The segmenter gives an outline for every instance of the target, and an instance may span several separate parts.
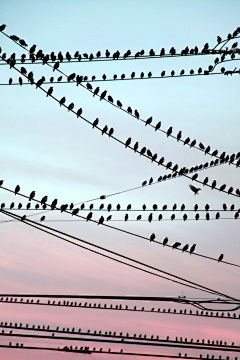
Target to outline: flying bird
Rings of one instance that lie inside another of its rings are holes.
[[[198,193],[201,189],[202,188],[197,188],[194,186],[190,184],[189,186],[190,188],[194,193],[194,195],[198,194]]]

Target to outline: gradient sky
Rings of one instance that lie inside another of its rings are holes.
[[[167,171],[98,132],[41,92],[30,86],[0,86],[0,176],[7,188],[13,189],[19,183],[22,193],[27,195],[35,189],[37,200],[48,194],[50,203],[56,197],[60,203],[78,203],[138,186],[151,177],[155,180]],[[6,33],[18,35],[30,45],[34,44],[45,53],[58,52],[74,54],[77,49],[81,54],[120,50],[121,55],[130,49],[133,55],[143,48],[147,54],[152,47],[157,53],[163,47],[168,51],[173,46],[179,51],[188,46],[202,48],[207,41],[212,48],[218,35],[224,38],[239,26],[240,1],[188,1],[184,0],[152,1],[31,1],[1,0],[0,5],[0,24],[7,24]],[[184,294],[187,298],[208,297],[208,295],[138,271],[86,251],[17,222],[0,223],[0,281],[2,293],[36,293],[177,296]],[[153,115],[153,125],[161,120],[164,131],[172,125],[174,136],[182,129],[183,138],[189,137],[231,155],[239,151],[239,76],[212,76],[109,82],[100,82],[96,85],[121,101],[124,108],[138,109],[143,120]],[[1,321],[68,327],[96,330],[153,334],[163,338],[180,336],[198,339],[222,339],[230,342],[239,340],[239,325],[236,321],[175,316],[164,314],[138,314],[78,309],[60,309],[1,304]],[[56,212],[46,215],[46,224],[203,285],[235,297],[239,297],[239,272],[237,268],[181,253],[111,229],[84,222],[54,222],[53,220],[70,220],[69,216]],[[106,124],[115,130],[114,136],[124,141],[130,136],[133,143],[139,141],[140,147],[146,146],[167,160],[187,167],[211,161],[211,157],[165,136],[99,99],[74,84],[54,85],[54,96],[67,98],[66,105],[73,101],[76,109],[83,107],[83,116],[92,121],[98,116],[101,128]],[[239,220],[202,221],[122,222],[125,212],[113,213],[112,225],[147,237],[154,232],[158,241],[168,236],[170,245],[179,240],[183,245],[197,243],[196,252],[216,258],[223,252],[226,261],[239,264]],[[155,202],[160,208],[166,203],[170,209],[175,202],[191,210],[196,202],[202,209],[207,202],[212,209],[221,209],[223,203],[240,208],[240,199],[201,186],[200,196],[194,196],[189,189],[189,179],[179,178],[107,198],[104,202],[105,208],[110,202],[114,209],[119,202],[124,209],[131,202],[133,209],[141,209],[143,203],[150,209]],[[61,69],[68,74],[75,72],[82,75],[101,77],[104,72],[109,79],[114,74],[149,73],[159,76],[163,69],[167,72],[204,68],[213,63],[214,56],[185,58],[62,64]],[[216,179],[218,185],[225,183],[239,189],[239,170],[229,164],[199,172],[199,179]],[[0,349],[0,359],[50,359],[75,359],[74,355]],[[28,71],[33,71],[35,79],[60,76],[44,65],[28,65]],[[9,56],[15,51],[19,58],[24,51],[0,33],[0,47]],[[0,66],[0,83],[7,83],[10,76],[17,82],[19,74],[5,66]],[[0,203],[23,202],[21,198],[0,190]],[[239,66],[237,61],[224,65],[231,70]],[[128,218],[135,219],[140,212],[131,212]],[[221,213],[221,217],[233,217],[234,213]],[[95,209],[104,201],[93,201]],[[93,219],[98,219],[102,213],[96,212]],[[0,214],[0,222],[9,219]],[[182,218],[182,213],[176,213],[176,218]],[[171,218],[169,211],[163,218]],[[193,219],[195,214],[189,213],[189,219]],[[39,220],[41,215],[35,215],[33,219]],[[9,339],[3,339],[0,343],[8,343]],[[105,357],[91,356],[91,360]],[[162,349],[162,353],[168,353],[168,349]],[[148,212],[142,216],[147,220]]]

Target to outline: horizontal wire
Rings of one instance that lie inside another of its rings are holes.
[[[20,338],[46,339],[62,340],[81,341],[90,342],[88,341],[95,342],[102,342],[112,344],[116,344],[114,343],[120,344],[124,343],[125,345],[156,346],[161,346],[175,348],[185,348],[201,350],[223,351],[240,352],[240,347],[232,347],[226,348],[223,346],[215,346],[215,348],[211,346],[199,344],[198,346],[190,345],[183,343],[178,342],[177,344],[165,343],[163,344],[150,341],[144,341],[146,340],[140,341],[139,339],[131,340],[127,339],[126,341],[122,336],[122,340],[112,339],[88,338],[84,337],[80,337],[68,336],[56,336],[54,331],[52,335],[33,334],[11,333],[7,333],[3,332],[5,333],[0,333],[0,336],[4,336]]]
[[[48,301],[48,303],[38,301],[33,303],[33,300],[27,299],[23,302],[22,299],[18,302],[12,299],[5,300],[1,298],[0,301],[2,303],[12,304],[19,305],[36,305],[45,306],[64,307],[92,309],[103,310],[123,311],[134,312],[151,313],[158,314],[179,315],[200,317],[204,317],[220,319],[240,320],[240,313],[237,318],[236,313],[230,314],[231,311],[235,311],[239,309],[239,305],[236,309],[226,310],[215,310],[207,309],[201,310],[202,308],[198,306],[194,305],[196,307],[200,310],[197,310],[194,314],[191,309],[188,313],[186,309],[177,311],[176,309],[162,309],[158,308],[146,309],[143,307],[138,309],[136,305],[131,309],[127,304],[124,308],[120,305],[111,304],[107,306],[105,303],[104,305],[100,304],[93,305],[90,303],[85,302],[85,304],[75,302],[63,301],[61,304],[61,301],[55,302]],[[227,315],[224,314],[228,311]]]
[[[172,248],[172,246],[156,240],[154,239],[152,240],[149,238],[121,229],[111,226],[105,223],[100,224],[102,225],[110,228],[139,238],[152,242],[166,246]],[[194,252],[190,253],[191,252],[187,250],[183,252],[188,252],[192,255],[193,254],[197,256],[203,257],[211,260],[218,261],[218,259],[215,259],[206,255],[199,254]],[[234,264],[223,260],[220,262],[230,265],[238,267],[240,267],[240,265]],[[9,189],[2,186],[0,188],[12,193],[16,193],[14,191]],[[82,219],[86,220],[88,219],[87,218],[81,215],[78,214],[74,215]],[[17,195],[27,198],[29,197],[18,192]],[[100,222],[92,219],[87,220],[98,224]],[[32,200],[38,203],[41,203],[41,201],[37,200],[34,197]],[[64,212],[69,214],[73,214],[69,211],[65,210]],[[0,212],[4,212],[5,210],[0,208]],[[54,207],[58,210],[62,210],[60,208],[56,207]],[[176,248],[177,250],[182,251],[182,249]],[[21,219],[22,218],[14,214],[16,216]],[[10,214],[12,213],[8,212],[6,213]],[[49,206],[51,205],[47,204],[45,204]],[[40,225],[40,223],[37,224]]]
[[[5,325],[0,324],[0,327],[10,329],[22,330],[44,332],[58,333],[62,333],[72,335],[95,336],[106,338],[110,338],[134,340],[138,340],[140,339],[145,341],[143,342],[147,345],[148,341],[154,342],[158,345],[163,346],[166,344],[178,344],[176,346],[193,345],[195,349],[203,346],[207,346],[214,351],[216,347],[221,347],[221,350],[227,349],[227,351],[231,351],[232,348],[240,350],[240,346],[228,345],[227,346],[227,342],[220,341],[216,341],[216,344],[213,340],[206,342],[206,344],[204,338],[200,344],[199,339],[197,342],[192,339],[189,342],[186,337],[185,340],[181,337],[174,340],[169,339],[168,335],[166,339],[159,339],[159,336],[152,336],[147,337],[146,334],[142,338],[140,333],[140,335],[134,334],[134,336],[128,334],[128,332],[124,335],[122,335],[122,332],[118,334],[112,331],[106,332],[102,331],[96,332],[98,331],[90,332],[90,329],[86,332],[80,330],[79,328],[78,332],[75,328],[71,328],[73,329],[67,328],[65,332],[65,328],[61,329],[60,330],[58,326],[56,329],[50,329],[49,324],[48,326],[44,325],[36,327],[35,325],[31,327],[27,326],[22,326],[12,325],[6,325],[6,322]]]
[[[238,301],[238,299],[211,289],[180,277],[159,269],[136,260],[110,250],[91,243],[74,236],[65,233],[42,224],[37,224],[33,221],[26,218],[23,222],[26,224],[41,230],[47,233],[62,239],[63,240],[86,249],[92,252],[97,253],[105,257],[110,258],[118,262],[123,263],[134,268],[137,268],[136,266],[122,261],[123,260],[116,259],[105,254],[100,253],[95,250],[84,247],[71,241],[61,237],[59,235],[49,232],[49,230],[53,231],[59,234],[62,234],[73,239],[77,240],[94,247],[112,254],[113,255],[118,256],[126,260],[131,261],[139,265],[144,266],[150,269],[164,274],[170,276],[174,277],[175,279],[166,278],[162,275],[154,273],[151,273],[156,276],[161,277],[176,283],[181,283],[182,285],[204,291],[209,293],[226,297],[226,298]],[[2,210],[2,212],[8,216],[13,217],[21,221],[21,217],[17,215]],[[150,273],[149,271],[138,267],[138,269],[141,269],[142,271]],[[185,283],[180,282],[184,281]]]

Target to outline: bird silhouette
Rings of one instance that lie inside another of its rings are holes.
[[[125,223],[128,219],[128,214],[125,214],[125,219],[124,217]]]
[[[68,107],[68,111],[69,111],[73,110],[74,106],[74,103],[70,103]]]
[[[35,209],[38,209],[39,208],[39,204],[38,203],[35,205]],[[21,204],[22,205],[22,204]],[[22,207],[22,206],[21,206]]]
[[[71,56],[69,52],[67,52],[66,55],[67,60],[70,61],[71,61]]]
[[[190,189],[194,192],[194,195],[198,194],[198,192],[202,189],[200,188],[196,188],[195,186],[191,185],[189,185]]]
[[[21,221],[27,220],[26,219],[26,215],[24,215],[21,217]]]
[[[58,77],[57,81],[60,82],[62,80],[62,76]]]
[[[162,209],[163,211],[167,210],[167,205],[165,205],[167,204],[163,205]]]
[[[94,121],[92,126],[93,128],[98,125],[99,121],[99,120],[97,117]]]
[[[172,214],[171,217],[172,222],[175,218],[175,214]]]
[[[30,209],[31,205],[31,203],[28,203],[26,207],[28,211]]]
[[[129,146],[131,142],[131,138],[130,137],[126,140],[125,147],[125,148]]]
[[[134,115],[135,113],[135,116],[139,119],[140,118],[140,114],[139,114],[138,110],[135,110]]]
[[[19,78],[19,83],[22,87],[23,81],[21,77],[19,77]]]
[[[146,209],[146,206],[147,205],[143,204],[142,207],[142,208],[145,212]]]
[[[168,237],[165,237],[163,241],[163,246],[165,246],[168,242]]]
[[[206,213],[206,220],[210,220],[210,214],[208,213]]]
[[[112,217],[112,215],[109,215],[106,220],[106,221],[110,221]]]
[[[194,209],[195,213],[198,209],[198,204],[195,204]]]
[[[171,135],[172,131],[172,127],[168,127],[170,128],[168,129],[166,135],[167,133],[167,137],[169,137]]]
[[[20,190],[20,186],[18,184],[15,188],[15,192],[14,190],[15,196]]]
[[[147,155],[150,157],[152,157],[152,153],[149,148],[148,150],[147,148]]]
[[[80,115],[81,117],[82,112],[82,108],[79,108],[77,111],[77,119]]]
[[[159,130],[161,126],[161,121],[157,123],[155,127],[155,131]]]
[[[151,212],[148,218],[148,222],[149,220],[150,224],[153,218],[153,216]]]
[[[150,237],[150,243],[152,240],[153,242],[156,237],[154,233],[152,233]]]
[[[117,100],[116,104],[117,102],[117,107],[118,105],[121,109],[122,105],[122,104],[120,100]]]
[[[45,204],[47,202],[48,198],[48,196],[44,196],[41,200],[41,205]]]
[[[187,251],[189,247],[189,245],[187,244],[182,248],[182,252]]]
[[[188,217],[187,214],[184,214],[183,216],[183,220],[186,221]]]
[[[102,79],[105,80],[106,80],[107,76],[106,78],[106,74],[103,74]]]
[[[190,251],[190,255],[191,254],[195,251],[196,245],[197,244],[193,244],[191,247],[189,253]]]
[[[72,212],[72,216],[75,215],[77,215],[80,209],[79,208],[75,208]]]
[[[233,191],[233,187],[230,187],[228,190],[228,195],[232,193]]]
[[[47,93],[46,97],[51,96],[53,92],[53,87],[50,87],[47,92]]]
[[[100,89],[99,87],[96,87],[93,93],[93,97],[99,93]]]
[[[222,261],[224,256],[224,254],[221,254],[218,259],[218,262]]]
[[[145,127],[147,125],[150,125],[153,119],[152,116],[148,118],[145,123]]]
[[[127,112],[131,114],[132,114],[132,108],[130,106],[127,108]]]
[[[109,203],[107,207],[108,212],[110,212],[112,207],[111,203],[110,205]]]
[[[42,216],[40,219],[41,222],[45,220],[45,216]]]
[[[213,190],[215,188],[217,183],[216,184],[216,180],[213,180],[211,187]]]
[[[62,105],[65,103],[66,99],[65,97],[62,97],[59,102],[61,108],[61,104]]]
[[[10,206],[10,209],[14,208],[14,202],[12,202]]]
[[[177,134],[177,141],[179,141],[180,140],[182,135],[182,131],[178,131],[180,132]]]
[[[215,216],[216,219],[219,219],[220,217],[220,213],[218,211]]]
[[[104,204],[101,204],[99,208],[99,210],[102,210],[104,208]]]
[[[142,186],[146,186],[147,185],[147,181],[146,180],[142,182]]]
[[[185,204],[182,204],[181,207],[181,211],[184,211],[185,209]]]
[[[140,215],[138,215],[136,219],[137,221],[141,220],[142,216]]]
[[[98,222],[98,225],[103,224],[104,220],[104,218],[105,217],[101,216]]]
[[[24,39],[20,39],[19,42],[22,46],[27,47],[28,45],[25,41]]]
[[[117,204],[116,209],[119,211],[121,208],[120,204]]]
[[[85,208],[85,204],[83,202],[80,207],[80,210],[83,210]]]
[[[105,53],[105,56],[108,58],[110,55],[110,51],[109,53],[108,48]]]
[[[175,211],[177,209],[177,205],[176,202],[173,206],[172,210]]]
[[[105,95],[106,97],[107,91],[105,90],[101,93],[100,98],[100,102],[103,98],[104,100]]]
[[[196,144],[196,140],[195,139],[191,142],[190,147],[194,147]]]
[[[143,147],[140,152],[140,155],[143,155],[146,151],[146,147]]]
[[[181,247],[181,243],[180,242],[176,242],[172,245],[172,249],[175,249],[179,247],[180,245]]]
[[[190,138],[188,137],[187,137],[184,142],[184,145],[188,144],[190,142]]]
[[[102,130],[102,135],[107,132],[108,128],[108,126],[106,124]]]

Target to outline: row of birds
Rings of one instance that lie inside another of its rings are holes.
[[[193,209],[187,209],[184,203],[178,210],[176,202],[172,207],[173,208],[169,208],[166,204],[159,208],[157,204],[153,204],[151,209],[147,209],[147,207],[144,203],[142,206],[143,211],[151,211],[152,209],[155,211],[196,211],[194,212],[201,211],[217,211],[215,210],[210,210],[210,205],[206,204],[204,209],[199,209],[198,204],[194,205]],[[117,204],[115,210],[112,206],[112,204],[108,204],[105,209],[105,204],[101,203],[98,209],[94,208],[94,204],[90,204],[89,210],[100,211],[98,210],[105,211],[125,211],[120,204]],[[23,209],[22,203],[18,203],[17,208],[19,210],[27,210],[31,209],[31,204],[29,201]],[[126,211],[142,211],[137,209],[132,209],[132,204],[127,204]],[[63,205],[67,206],[66,210],[69,208],[69,210],[73,210],[75,204],[71,203],[69,207],[67,203]],[[80,210],[88,211],[83,202],[80,207]],[[57,206],[57,201],[53,201],[50,209],[55,210],[55,203]],[[234,211],[236,206],[232,203],[228,211]],[[15,208],[15,203],[11,202],[9,209],[10,210]],[[35,206],[35,210],[42,210],[37,202]],[[3,209],[8,210],[3,202],[0,206],[2,210]],[[227,211],[227,205],[224,202],[223,206],[223,211]],[[46,209],[47,205],[43,203],[43,208]],[[240,208],[236,211],[240,212]]]
[[[153,340],[161,342],[183,342],[193,344],[205,344],[219,346],[233,346],[236,344],[233,342],[228,345],[226,341],[220,340],[209,340],[202,339],[201,343],[199,339],[195,340],[192,337],[189,341],[186,337],[175,337],[175,339],[170,339],[169,335],[164,339],[153,335],[149,336],[140,334],[138,336],[137,334],[131,335],[128,332],[124,335],[121,331],[119,334],[115,331],[90,330],[84,331],[83,332],[81,328],[77,329],[68,327],[67,328],[63,327],[62,330],[58,325],[55,329],[51,329],[49,325],[35,325],[29,326],[27,323],[24,327],[21,322],[20,324],[9,322],[1,322],[0,326],[2,327],[18,329],[41,330],[43,331],[56,332],[80,333],[86,335],[99,335],[109,337],[116,337],[133,339],[136,338],[143,338],[147,340]],[[87,306],[91,308],[92,304],[84,303],[70,302],[64,300],[63,304],[73,306]],[[197,311],[196,315],[214,316],[218,317],[219,313],[217,312],[216,314],[202,311],[201,312]],[[169,308],[168,310],[164,309],[158,309],[158,312],[171,313],[178,313],[176,309],[172,310]],[[110,308],[124,309],[121,304],[113,306],[111,303]],[[107,303],[103,305],[95,303],[92,307],[107,307]],[[187,308],[183,310],[180,310],[182,314],[188,314]],[[146,311],[143,306],[140,311]],[[137,306],[135,306],[133,310],[137,310]],[[220,315],[224,318],[224,312]],[[128,306],[126,305],[125,309],[128,310]],[[156,310],[153,307],[151,310],[152,311]],[[193,314],[190,309],[189,314]],[[228,317],[231,317],[230,313],[228,313]],[[62,304],[59,300],[58,305]],[[14,300],[17,302],[18,298]],[[29,304],[29,299],[27,299]],[[13,301],[13,298],[10,299]],[[30,301],[33,303],[33,300]],[[55,304],[55,301],[52,302]]]
[[[127,50],[122,56],[118,50],[111,55],[108,48],[102,57],[101,51],[97,51],[95,58],[92,52],[91,54],[84,53],[81,55],[77,50],[72,58],[71,54],[68,51],[66,54],[66,58],[69,62],[73,59],[77,59],[79,62],[83,59],[91,61],[94,59],[112,59],[114,60],[119,59],[136,58],[143,57],[147,57],[182,56],[190,55],[207,54],[231,54],[233,50],[237,48],[238,43],[236,42],[232,44],[231,49],[226,48],[216,49],[216,47],[210,50],[209,43],[206,43],[200,52],[197,46],[191,49],[187,46],[178,53],[175,48],[171,47],[167,55],[165,48],[161,49],[158,56],[158,53],[152,49],[150,49],[148,54],[143,50],[136,52],[135,55],[130,55],[132,54],[131,50]],[[56,57],[54,51],[50,54],[44,54],[42,50],[38,50],[36,53],[36,45],[34,44],[29,48],[30,59],[33,59],[33,61],[40,59],[45,59],[45,61],[52,60],[53,62],[57,59],[61,62],[65,60],[61,50]],[[22,39],[15,35],[10,35],[9,38],[14,41],[25,47],[28,47],[28,44]],[[239,28],[237,28],[232,35],[228,33],[227,41],[233,40],[239,33]],[[226,40],[222,40],[222,38],[218,36],[217,39],[218,44]],[[26,57],[25,55],[23,58],[23,62]]]
[[[146,121],[141,119],[145,124],[145,126],[149,125],[155,129],[155,131],[160,130],[166,134],[168,138],[170,136],[175,138],[172,134],[174,128],[170,126],[167,131],[161,130],[161,121],[154,126],[151,124],[154,117],[150,116]],[[229,161],[231,163],[238,159],[236,166],[240,166],[240,152],[237,154],[233,154],[230,156],[224,152],[220,155],[219,159],[223,162]],[[182,140],[182,131],[179,131],[176,137],[177,141],[181,141],[184,145],[188,145],[191,147],[196,147],[197,142],[194,138],[193,142],[188,136],[185,140]],[[92,84],[88,83],[86,85],[87,89],[93,92],[93,96],[98,95],[101,101],[106,98],[107,92],[105,89],[99,96],[100,87],[98,87],[93,90]],[[118,107],[139,119],[140,119],[140,115],[137,109],[134,111],[134,115],[131,107],[129,106],[126,110],[122,109],[122,103],[118,99],[116,103]],[[206,146],[201,142],[199,142],[199,149],[206,153],[204,154],[209,154],[211,150],[210,145]],[[33,72],[27,73],[27,70],[23,67],[20,68],[21,73],[27,76],[28,80],[33,82]],[[44,76],[38,80],[36,84],[36,88],[40,87],[45,80]],[[156,154],[152,154],[151,150],[147,149],[147,155],[153,158],[154,155],[153,161],[157,160],[156,159]],[[65,104],[67,98],[63,97],[59,100],[60,106]],[[76,75],[77,74],[73,73],[68,76],[68,81],[75,79]],[[53,87],[50,87],[47,92],[47,96],[51,96],[53,92]],[[72,111],[74,107],[74,103],[70,103],[68,106],[68,111]],[[128,138],[125,144],[127,148],[131,143],[131,138]],[[111,95],[108,95],[108,101],[113,104],[114,101]],[[99,119],[97,118],[93,123],[93,127],[98,126]],[[217,157],[218,155],[218,150],[214,150],[211,155]],[[82,107],[77,112],[77,116],[81,116],[82,112]],[[102,134],[108,130],[108,126],[105,126],[104,131],[102,129]],[[134,146],[135,152],[138,148],[138,141]],[[78,74],[76,80],[79,76]],[[113,127],[112,132],[113,134]],[[77,82],[78,85],[78,79]]]
[[[186,309],[182,310],[178,310],[169,308],[168,310],[164,308],[161,310],[159,307],[158,309],[152,308],[149,310],[142,307],[140,309],[135,305],[132,309],[126,304],[124,308],[121,304],[117,305],[109,304],[111,305],[105,303],[104,305],[95,303],[94,304],[86,302],[84,303],[77,303],[77,301],[54,301],[56,300],[41,303],[39,298],[35,303],[33,299],[25,299],[21,298],[21,300],[17,299],[9,298],[4,299],[3,296],[0,301],[16,303],[20,302],[26,304],[45,304],[49,305],[82,307],[108,309],[126,310],[133,311],[131,310],[138,311],[153,312],[177,314],[190,315],[202,316],[219,317],[223,318],[227,316],[229,318],[233,318],[237,319],[236,312],[231,315],[229,311],[226,316],[224,312],[203,311],[205,310],[198,311],[194,314],[190,308],[189,313]],[[132,336],[127,333],[125,335],[121,332],[117,335],[117,333],[112,331],[106,332],[98,331],[98,333],[95,329],[92,333],[90,329],[86,332],[83,332],[81,328],[77,329],[73,328],[67,328],[63,327],[61,330],[59,326],[56,327],[56,330],[51,330],[49,326],[41,325],[29,327],[28,323],[26,326],[22,326],[22,323],[19,324],[15,323],[1,322],[0,326],[27,329],[31,330],[32,329],[47,331],[65,332],[78,333],[84,333],[84,335],[90,334],[93,335],[112,336],[119,336],[125,338],[136,338],[137,334],[132,335]],[[162,341],[177,342],[184,342],[197,344],[201,342],[198,338],[195,342],[193,338],[189,341],[186,337],[183,341],[182,337],[177,337],[172,341],[168,335],[165,339],[159,339],[159,336],[156,336],[156,340]],[[230,346],[234,346],[234,342],[228,345],[226,341],[218,340],[214,341],[206,340],[202,339],[202,344],[209,344],[219,346],[219,345]],[[153,334],[149,339],[145,334],[144,338],[149,340],[154,338]],[[240,315],[237,317],[240,318]]]

